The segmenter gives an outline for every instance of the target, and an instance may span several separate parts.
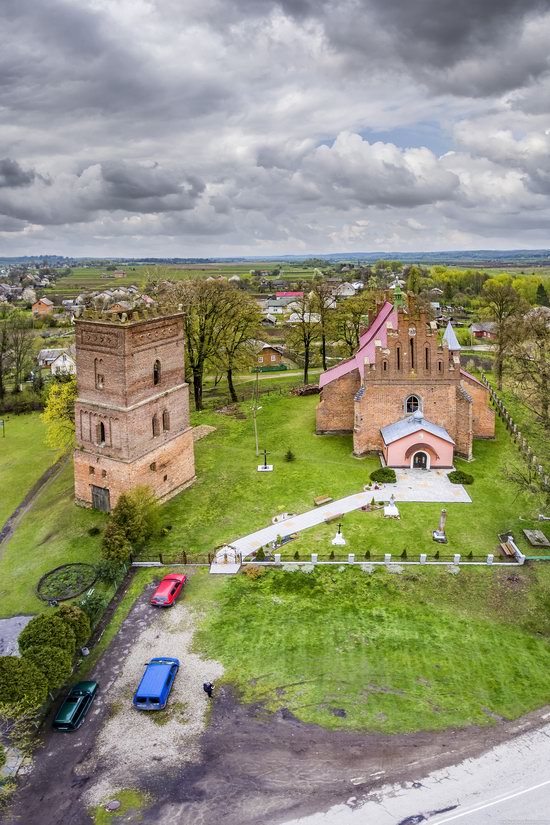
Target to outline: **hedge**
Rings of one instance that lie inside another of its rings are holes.
[[[20,650],[23,654],[28,648],[36,646],[43,647],[57,647],[68,652],[71,657],[74,655],[76,647],[76,638],[73,630],[59,615],[40,615],[33,618],[23,630],[19,636],[18,642]]]
[[[47,680],[43,673],[31,662],[17,656],[0,656],[0,704],[21,704],[32,710],[39,708],[47,698],[48,690]]]
[[[391,468],[387,467],[382,467],[370,473],[370,478],[373,482],[380,483],[396,483],[396,475],[395,471]]]
[[[451,482],[455,484],[468,485],[474,483],[474,477],[471,475],[461,470],[455,470],[448,473],[448,477]]]
[[[33,664],[42,672],[46,679],[48,684],[48,689],[52,691],[62,686],[67,680],[71,674],[72,670],[72,658],[69,652],[58,647],[46,646],[30,646],[24,651],[23,659]]]

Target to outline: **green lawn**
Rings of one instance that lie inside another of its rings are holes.
[[[39,578],[47,571],[61,564],[79,561],[95,562],[99,557],[99,538],[88,536],[87,531],[90,526],[104,524],[105,516],[97,512],[76,507],[73,502],[73,488],[72,465],[70,462],[53,481],[49,483],[38,496],[32,508],[23,517],[12,538],[0,547],[0,617],[39,612],[45,608],[45,603],[39,600],[35,592]]]
[[[45,427],[38,413],[2,416],[5,421],[5,438],[0,434],[0,527],[4,523],[42,474],[55,460],[57,454],[45,445]]]
[[[333,728],[361,729],[391,733],[477,724],[492,724],[497,717],[513,718],[550,701],[550,648],[546,639],[532,632],[533,626],[549,633],[550,569],[518,569],[511,580],[508,571],[479,568],[453,576],[441,568],[411,571],[395,576],[381,570],[371,575],[356,568],[317,568],[311,573],[270,571],[254,582],[243,575],[228,580],[223,589],[217,588],[218,610],[211,607],[196,636],[196,647],[224,664],[226,681],[236,686],[243,702],[260,701],[272,712],[285,706],[301,720]],[[203,589],[208,590],[208,579],[204,577]]]
[[[162,507],[162,523],[173,526],[166,536],[152,541],[147,550],[149,557],[162,552],[166,561],[175,561],[182,551],[205,554],[219,545],[266,526],[277,512],[311,510],[314,497],[327,493],[335,499],[361,490],[379,461],[373,457],[358,459],[352,456],[352,436],[315,436],[314,431],[315,408],[319,397],[289,397],[277,395],[263,397],[258,419],[261,446],[265,445],[276,470],[270,474],[257,473],[250,404],[243,404],[244,419],[210,412],[193,414],[193,424],[213,424],[217,431],[196,443],[197,480],[193,486]],[[23,519],[0,559],[1,600],[0,615],[39,611],[42,605],[33,592],[39,577],[45,571],[67,561],[93,561],[99,557],[101,536],[91,537],[86,533],[90,526],[104,523],[104,515],[76,507],[73,502],[72,469],[70,465],[38,498],[34,507]],[[531,497],[518,494],[501,476],[501,466],[516,450],[498,421],[496,442],[475,442],[475,461],[463,464],[476,478],[470,489],[473,505],[448,505],[448,545],[441,551],[482,554],[495,550],[497,533],[512,528],[523,550],[527,550],[520,528],[542,525],[534,520],[538,511]],[[400,555],[405,548],[410,555],[437,549],[430,537],[439,517],[440,505],[434,504],[401,504],[401,521],[386,521],[377,513],[358,512],[344,516],[344,531],[350,552],[390,552]],[[297,549],[303,557],[313,551],[329,552],[335,524],[310,529],[288,547],[292,554]],[[297,457],[292,463],[283,460],[289,446]]]

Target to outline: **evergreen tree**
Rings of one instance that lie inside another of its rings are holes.
[[[550,303],[547,291],[543,283],[540,283],[537,288],[536,295],[536,303],[540,306],[549,307]]]

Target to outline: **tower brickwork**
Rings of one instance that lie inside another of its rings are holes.
[[[78,503],[104,510],[112,509],[122,492],[139,485],[149,486],[160,501],[169,499],[190,484],[195,476],[193,439],[189,419],[189,391],[184,374],[184,347],[183,314],[177,313],[141,318],[114,314],[108,317],[76,319],[76,360],[78,396],[75,409],[76,447],[74,456],[75,472],[75,496]]]

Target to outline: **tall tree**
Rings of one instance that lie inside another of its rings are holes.
[[[517,393],[525,405],[533,411],[546,429],[550,430],[550,309],[543,307],[532,309],[516,323],[514,336],[510,345],[508,362],[510,375],[514,382]]]
[[[208,362],[213,362],[222,348],[232,315],[232,310],[237,299],[243,294],[233,286],[224,281],[211,281],[198,279],[160,285],[159,293],[170,305],[180,308],[185,314],[186,368],[192,377],[195,406],[197,410],[203,409],[203,386],[205,369]]]
[[[297,300],[296,314],[296,321],[292,324],[289,339],[290,346],[297,351],[303,356],[304,362],[303,370],[304,376],[304,384],[308,384],[312,345],[320,336],[320,317],[315,311],[315,301],[307,294],[305,294]]]
[[[367,326],[376,304],[376,294],[372,291],[364,291],[347,299],[339,304],[335,313],[335,333],[338,339],[344,342],[347,354],[351,357],[358,348],[361,329]]]
[[[332,316],[334,315],[332,287],[324,280],[316,278],[313,282],[311,297],[315,312],[319,317],[319,329],[321,341],[321,355],[323,370],[327,370],[326,346],[327,342],[327,338],[330,333]]]
[[[543,307],[549,307],[550,303],[547,291],[542,281],[537,287],[536,296],[536,304]]]
[[[21,312],[15,310],[9,317],[8,332],[9,348],[11,352],[14,372],[15,386],[16,390],[19,390],[26,371],[30,368],[33,344],[33,338],[32,325],[29,319]]]
[[[232,402],[237,402],[238,398],[233,381],[233,373],[236,368],[243,367],[252,360],[253,352],[252,341],[257,334],[260,321],[260,314],[258,304],[254,298],[241,290],[235,290],[227,295],[226,318],[227,326],[220,341],[220,345],[212,360],[217,368],[222,369],[225,373]]]
[[[9,329],[10,317],[12,310],[5,306],[1,306],[0,309],[0,401],[4,398],[6,387],[5,379],[11,362],[10,353],[10,342]]]
[[[502,383],[505,357],[514,336],[515,323],[524,309],[524,304],[510,283],[510,279],[492,278],[485,282],[481,293],[482,303],[485,309],[485,315],[495,322],[497,335],[496,345],[495,372],[497,379],[498,388],[502,390]]]

